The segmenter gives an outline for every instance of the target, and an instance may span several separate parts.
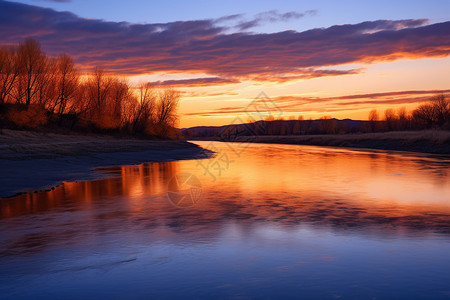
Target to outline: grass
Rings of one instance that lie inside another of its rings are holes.
[[[15,160],[41,158],[48,158],[66,156],[80,156],[98,153],[127,152],[134,152],[152,150],[171,150],[198,147],[195,145],[185,141],[154,141],[131,138],[117,138],[103,135],[99,136],[92,135],[88,136],[82,135],[66,135],[51,133],[44,133],[27,131],[9,130],[3,129],[0,135],[0,159],[13,159]]]

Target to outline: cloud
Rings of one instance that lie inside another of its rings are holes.
[[[341,105],[348,103],[352,105],[356,103],[362,103],[360,102],[347,102],[347,100],[355,100],[357,99],[366,103],[371,100],[375,103],[384,104],[389,103],[394,104],[401,104],[412,103],[416,101],[411,102],[411,99],[415,99],[419,95],[423,95],[418,98],[423,98],[423,96],[430,98],[430,96],[440,93],[450,93],[450,90],[411,90],[409,91],[383,92],[383,93],[355,94],[335,97],[307,97],[291,95],[287,96],[280,96],[273,99],[278,103],[289,102],[305,104],[311,103],[326,102],[337,102],[341,101]]]
[[[186,97],[196,97],[194,98],[202,97],[206,97],[211,98],[209,97],[228,96],[238,96],[239,94],[240,93],[233,90],[228,90],[226,91],[213,92],[201,91],[179,91]]]
[[[434,95],[440,93],[450,93],[450,90],[414,90],[410,91],[404,91],[364,94],[355,94],[336,97],[309,97],[293,95],[282,96],[276,97],[272,99],[283,112],[321,112],[326,113],[365,109],[372,108],[376,105],[402,105],[419,103],[424,101],[428,101]],[[232,106],[230,107],[223,107],[212,110],[187,114],[185,115],[194,115],[206,117],[222,115],[222,116],[239,114],[243,115],[249,112],[242,106]],[[320,108],[313,105],[320,102]]]
[[[0,0],[0,43],[19,43],[29,36],[37,39],[48,53],[55,55],[65,52],[73,56],[78,64],[86,70],[98,65],[115,72],[128,75],[158,73],[190,73],[203,74],[233,80],[281,81],[340,75],[355,74],[361,70],[333,70],[333,66],[356,63],[369,63],[407,58],[442,57],[450,55],[450,22],[427,24],[427,19],[401,20],[383,20],[313,29],[301,32],[287,31],[267,34],[242,32],[228,33],[228,27],[219,25],[216,20],[179,21],[167,23],[137,24],[81,18],[69,12],[58,12],[50,9]],[[265,16],[258,16],[257,20],[290,19],[300,16],[292,13],[283,14],[272,12]],[[224,17],[230,20],[239,20],[240,15]]]
[[[65,3],[70,3],[73,1],[71,0],[34,0],[32,1],[41,2],[50,2]]]
[[[283,73],[278,74],[270,71],[262,73],[250,75],[245,75],[240,79],[245,80],[245,79],[250,80],[262,82],[277,82],[281,83],[303,79],[310,79],[322,77],[336,76],[349,75],[359,74],[363,69],[361,68],[357,69],[341,70],[334,70],[318,69],[308,68],[306,69],[299,69],[293,72],[283,74]]]
[[[240,83],[238,80],[231,79],[227,79],[216,77],[208,77],[206,78],[183,79],[181,80],[170,80],[162,81],[148,82],[152,85],[161,86],[165,86],[180,87],[178,86],[187,87],[194,87],[215,86]]]
[[[318,11],[314,10],[309,10],[302,13],[292,11],[284,13],[280,13],[276,10],[273,10],[265,12],[256,15],[252,20],[242,20],[236,25],[234,27],[240,30],[245,30],[268,23],[281,22],[286,22],[292,20],[299,19],[309,15],[316,15]],[[230,20],[243,19],[243,15],[234,15],[230,18],[222,19],[224,18],[219,19],[220,21],[225,20]]]

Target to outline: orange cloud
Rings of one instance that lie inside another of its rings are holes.
[[[283,112],[296,112],[300,111],[305,112],[331,112],[359,110],[365,106],[399,104],[411,104],[423,102],[428,100],[437,93],[450,93],[450,90],[425,90],[421,91],[406,91],[349,95],[334,97],[319,97],[287,96],[280,96],[272,99]],[[255,111],[250,111],[243,106],[233,106],[231,107],[223,107],[212,110],[183,114],[186,115],[191,115],[207,117],[215,116],[238,115],[244,115]],[[305,107],[306,104],[320,103],[322,107]]]
[[[240,83],[238,80],[221,78],[217,77],[208,77],[206,78],[183,79],[181,80],[171,80],[161,81],[149,82],[149,84],[159,86],[183,87],[195,87],[216,86]]]
[[[228,33],[230,27],[221,25],[224,19],[218,19],[148,24],[135,24],[124,22],[110,22],[92,19],[85,19],[68,12],[60,12],[34,6],[0,0],[0,43],[13,43],[22,42],[24,38],[31,36],[39,40],[46,51],[56,55],[64,51],[73,56],[80,65],[87,69],[99,65],[114,72],[131,75],[169,72],[207,74],[232,81],[247,79],[261,81],[274,81],[281,82],[303,78],[305,79],[326,76],[334,76],[358,73],[361,70],[333,70],[333,66],[356,63],[368,63],[406,58],[435,57],[449,56],[450,52],[450,22],[427,24],[427,19],[369,21],[356,24],[337,25],[326,28],[320,28],[299,32],[293,30],[267,34],[244,32]],[[273,13],[263,18],[290,18],[299,16]]]

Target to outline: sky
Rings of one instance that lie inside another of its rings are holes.
[[[367,119],[370,110],[405,107],[411,109],[437,92],[450,92],[450,16],[450,0],[414,1],[334,1],[330,0],[310,1],[199,1],[174,1],[38,0],[6,1],[0,0],[0,44],[12,44],[21,42],[28,37],[36,38],[49,55],[68,53],[74,58],[80,70],[86,71],[98,66],[127,77],[133,85],[148,82],[161,86],[172,86],[181,91],[179,127],[229,124],[247,118],[247,106],[263,92],[275,107],[278,115],[285,118],[302,116],[315,119],[324,116],[340,118]]]

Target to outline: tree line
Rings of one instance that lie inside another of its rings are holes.
[[[176,113],[180,95],[175,89],[160,89],[152,86],[147,83],[136,86],[130,85],[125,78],[107,72],[98,66],[90,73],[82,73],[76,69],[73,59],[68,54],[62,54],[57,57],[50,57],[43,52],[38,42],[33,39],[28,39],[19,45],[0,48],[0,112],[2,116],[1,127],[25,128],[29,129],[54,127],[75,130],[101,132],[116,132],[166,138],[174,138],[180,135],[175,128],[177,117]]]
[[[409,111],[404,107],[397,109],[388,109],[381,113],[374,109],[369,114],[368,121],[362,121],[346,119],[341,121],[330,116],[324,116],[316,120],[306,119],[302,116],[296,117],[292,116],[287,120],[280,118],[276,119],[271,116],[266,117],[262,120],[245,124],[233,125],[217,127],[201,127],[186,129],[182,131],[186,138],[193,138],[216,137],[226,140],[231,140],[237,136],[282,135],[332,134],[363,133],[414,130],[435,129],[450,130],[450,97],[443,94],[437,94],[428,101],[419,105],[416,109]]]
[[[369,128],[371,132],[388,131],[435,129],[443,129],[450,130],[450,97],[443,94],[437,94],[427,102],[420,105],[415,109],[409,112],[404,106],[396,110],[392,109],[386,109],[381,117],[377,110],[372,110],[369,114],[368,120],[370,124]]]

